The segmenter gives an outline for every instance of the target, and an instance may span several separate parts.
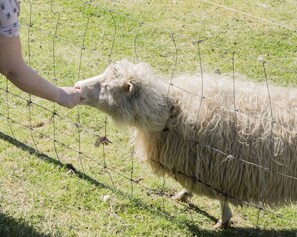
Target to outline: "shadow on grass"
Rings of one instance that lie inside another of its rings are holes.
[[[224,230],[220,236],[225,237],[239,237],[237,236],[244,237],[296,237],[297,235],[297,229],[293,230],[294,229],[290,230],[263,230],[255,228],[242,228],[238,227],[240,228],[231,228],[227,230]]]
[[[297,228],[289,230],[278,230],[274,229],[270,230],[266,230],[254,228],[242,228],[238,227],[234,228],[232,227],[228,229],[224,230],[206,230],[200,229],[196,226],[188,226],[189,230],[192,234],[192,236],[203,237],[296,237],[297,235]]]
[[[4,214],[0,213],[0,236],[3,237],[50,237],[50,235],[48,235],[40,233],[25,222],[21,220],[16,220],[13,218]]]
[[[195,222],[188,220],[182,220],[177,217],[172,215],[164,210],[160,210],[144,203],[141,199],[134,197],[130,194],[125,193],[113,187],[101,183],[89,176],[77,170],[70,164],[65,164],[35,149],[4,133],[0,132],[0,139],[4,140],[12,144],[18,148],[29,153],[46,162],[51,163],[59,167],[68,170],[72,170],[79,178],[89,182],[96,187],[108,189],[115,193],[116,193],[125,198],[127,198],[136,206],[144,208],[155,215],[164,217],[165,219],[174,223],[182,228],[186,228],[190,232],[192,236],[207,237],[213,236],[228,237],[252,237],[256,236],[265,237],[297,237],[297,229],[295,226],[290,230],[264,230],[256,228],[242,228],[238,227],[225,230],[209,230],[201,229]],[[49,235],[45,235],[38,233],[32,228],[21,221],[19,223],[15,220],[0,213],[0,236],[41,236],[51,236]],[[214,225],[217,220],[218,219],[212,216],[205,211],[194,205],[190,206],[197,214],[202,215],[211,220]]]

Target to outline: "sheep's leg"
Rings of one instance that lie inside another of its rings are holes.
[[[172,199],[184,202],[187,202],[188,198],[189,198],[193,195],[186,189],[184,189],[180,191],[173,196]]]
[[[230,221],[232,217],[232,212],[229,205],[227,201],[223,200],[224,201],[220,201],[222,217],[222,219],[218,221],[216,225],[213,227],[218,228],[224,229],[226,228],[230,225]]]

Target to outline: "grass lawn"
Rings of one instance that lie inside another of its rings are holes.
[[[130,144],[127,132],[118,131],[108,117],[94,109],[82,106],[69,110],[35,97],[30,97],[16,88],[0,75],[0,236],[174,236],[253,236],[297,237],[297,205],[291,205],[275,210],[261,211],[252,207],[232,207],[234,216],[232,228],[223,231],[213,229],[213,225],[220,217],[220,207],[218,201],[196,196],[191,199],[191,205],[174,201],[169,198],[182,188],[177,183],[167,177],[159,178],[153,175],[148,168],[138,161]],[[125,58],[135,61],[145,61],[152,65],[156,73],[170,77],[183,72],[192,73],[207,72],[222,73],[240,73],[252,80],[296,87],[297,57],[297,4],[296,0],[276,1],[186,0],[142,0],[85,1],[75,0],[46,1],[36,0],[22,0],[21,5],[21,34],[24,56],[28,64],[49,80],[60,86],[72,85],[78,80],[100,74],[109,62]],[[106,135],[112,144],[96,146],[96,140]]]

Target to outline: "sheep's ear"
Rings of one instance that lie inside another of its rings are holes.
[[[124,92],[128,93],[132,93],[130,92],[134,91],[135,87],[135,83],[132,81],[128,81],[123,84],[123,88]]]

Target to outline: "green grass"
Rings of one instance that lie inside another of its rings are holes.
[[[119,132],[108,118],[94,109],[85,107],[69,110],[32,96],[33,103],[29,108],[26,100],[28,96],[8,83],[9,91],[25,100],[6,92],[6,80],[1,76],[0,86],[0,118],[0,236],[268,236],[296,236],[297,207],[293,205],[269,212],[260,211],[251,207],[233,207],[234,221],[233,228],[223,231],[211,228],[219,217],[220,209],[218,202],[204,197],[192,197],[193,208],[173,201],[161,195],[160,191],[170,196],[182,188],[172,180],[155,177],[147,167],[137,161],[126,132]],[[29,1],[22,1],[21,21],[22,25],[21,33],[25,58],[32,67],[49,80],[60,86],[72,85],[78,80],[100,74],[110,60],[115,61],[124,57],[150,63],[158,74],[169,76],[183,72],[199,72],[201,64],[204,72],[233,73],[233,63],[236,72],[246,75],[252,80],[261,81],[266,80],[263,70],[263,64],[257,58],[265,58],[269,81],[286,86],[296,86],[297,54],[297,33],[289,28],[296,28],[297,3],[293,1],[238,1],[212,1],[224,5],[229,9],[203,1],[120,1],[93,1],[87,4],[78,0],[54,1],[43,1],[32,1],[31,16]],[[113,142],[108,146],[94,146],[95,140],[105,135]],[[280,27],[270,22],[277,22],[287,27]],[[106,202],[103,197],[108,195],[110,199]],[[52,116],[54,108],[58,115]],[[130,182],[131,177],[139,182]],[[30,28],[30,15],[33,21]],[[82,127],[77,127],[78,121]]]

